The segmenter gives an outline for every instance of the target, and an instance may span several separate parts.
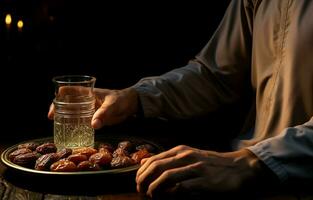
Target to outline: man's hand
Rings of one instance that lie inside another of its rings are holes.
[[[96,98],[96,111],[92,119],[91,124],[93,128],[98,129],[106,125],[112,125],[117,124],[123,121],[137,112],[138,106],[138,96],[136,91],[132,88],[128,88],[121,90],[114,90],[95,88],[94,91]],[[72,87],[73,88],[64,88],[65,90],[59,93],[68,93],[68,91],[72,93],[84,92],[81,87],[76,89]],[[48,114],[48,119],[53,119],[54,115],[54,106],[55,105],[51,104]]]
[[[260,173],[263,169],[258,158],[249,151],[245,149],[233,152],[225,153],[221,153],[201,150],[181,145],[146,159],[142,160],[142,164],[137,173],[136,179],[138,192],[146,193],[150,198],[159,194],[170,193],[170,194],[182,192],[189,194],[199,194],[209,192],[235,192],[240,190],[245,185],[257,180],[262,173]]]

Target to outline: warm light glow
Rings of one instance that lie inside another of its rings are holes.
[[[8,26],[9,25],[12,23],[12,16],[9,14],[7,14],[5,18],[5,22]]]
[[[18,28],[21,29],[22,29],[24,24],[22,20],[18,20],[17,25]]]

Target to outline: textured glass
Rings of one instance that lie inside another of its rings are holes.
[[[55,94],[55,98],[53,102],[55,107],[54,122],[54,142],[59,150],[63,148],[94,147],[94,130],[91,126],[91,120],[93,115],[95,111],[95,97],[93,91],[94,86],[96,78],[88,76],[73,76],[61,76],[53,78],[56,87]]]

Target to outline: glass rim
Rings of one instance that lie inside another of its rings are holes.
[[[56,76],[52,78],[52,80],[53,82],[62,84],[73,83],[77,84],[84,83],[94,82],[96,81],[96,77],[87,75],[62,75],[60,76]],[[75,80],[68,80],[72,78]]]

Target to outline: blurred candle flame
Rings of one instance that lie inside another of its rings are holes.
[[[7,14],[5,18],[5,21],[6,25],[10,25],[12,22],[12,18],[11,14]]]
[[[18,20],[17,25],[18,29],[22,29],[24,25],[23,21],[22,20]]]

